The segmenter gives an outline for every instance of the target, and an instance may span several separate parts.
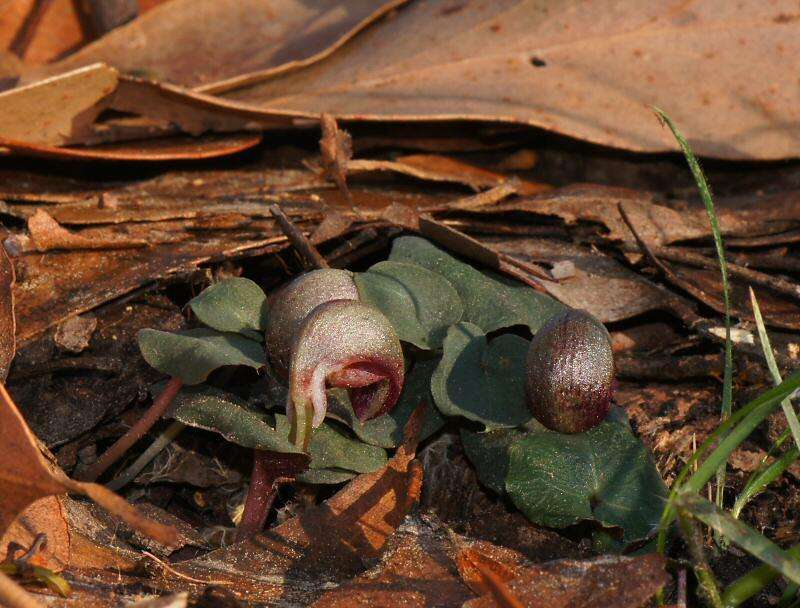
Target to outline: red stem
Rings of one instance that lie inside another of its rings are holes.
[[[112,465],[134,444],[149,431],[162,416],[179,392],[183,384],[179,378],[172,377],[144,415],[96,461],[86,469],[80,477],[83,481],[94,481]]]
[[[241,521],[237,530],[236,538],[237,542],[250,538],[262,530],[275,499],[278,487],[276,472],[272,460],[272,454],[266,451],[255,449],[250,484],[244,507]]]

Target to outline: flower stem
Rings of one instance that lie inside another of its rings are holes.
[[[121,437],[96,461],[86,469],[80,477],[85,481],[94,481],[112,465],[133,445],[151,429],[156,422],[161,418],[180,390],[183,384],[179,378],[172,376],[165,387],[142,417]]]
[[[254,449],[253,465],[249,489],[245,502],[242,518],[237,530],[236,538],[237,542],[250,538],[262,530],[275,499],[278,487],[278,478],[272,464],[271,454],[267,451]]]

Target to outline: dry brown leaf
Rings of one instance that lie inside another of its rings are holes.
[[[259,144],[262,138],[260,134],[211,135],[199,138],[182,136],[86,147],[61,147],[8,140],[0,138],[0,149],[5,148],[17,155],[64,160],[94,160],[117,161],[156,162],[186,160],[203,160],[232,155],[249,149]]]
[[[35,251],[42,252],[61,249],[65,250],[88,249],[124,249],[142,247],[147,247],[148,241],[141,239],[132,239],[124,236],[116,235],[106,232],[105,237],[97,234],[90,236],[70,232],[61,226],[44,210],[40,209],[28,219],[28,230]]]
[[[505,588],[520,605],[526,608],[565,608],[579,606],[583,608],[639,608],[670,580],[664,569],[666,560],[656,553],[640,557],[603,557],[588,561],[561,560],[525,568],[518,577],[505,583]],[[504,608],[504,604],[497,601],[493,595],[489,594],[463,604],[465,608]]]
[[[460,575],[466,584],[478,595],[490,593],[502,587],[507,582],[515,578],[521,574],[522,568],[519,560],[508,564],[473,547],[464,547],[459,551],[456,561]]]
[[[53,0],[49,2],[38,2],[34,0],[9,0],[3,4],[3,9],[0,15],[0,47],[7,48],[30,64],[43,63],[60,57],[84,43],[85,39],[76,9],[77,5],[71,0]]]
[[[351,160],[347,165],[347,171],[351,173],[393,172],[428,181],[456,183],[463,184],[477,191],[486,188],[493,188],[507,183],[513,178],[449,157],[431,154],[416,154],[398,157],[394,160]],[[514,178],[514,187],[516,192],[526,195],[531,195],[550,190],[550,186]]]
[[[6,558],[9,543],[15,543],[21,547],[23,552],[32,546],[38,535],[42,533],[46,534],[46,545],[28,561],[33,565],[42,566],[54,571],[61,571],[70,563],[71,549],[71,537],[60,496],[47,496],[37,500],[31,504],[15,519],[11,525],[0,538],[0,562]]]
[[[118,73],[113,69],[97,64],[46,80],[0,93],[0,104],[4,108],[0,120],[0,138],[34,144],[62,144],[87,136],[91,131],[90,127],[118,85]]]
[[[136,529],[165,544],[173,544],[177,533],[172,528],[147,520],[132,506],[123,499],[98,484],[78,482],[68,478],[64,473],[47,462],[37,447],[35,438],[28,427],[4,386],[0,383],[0,493],[3,497],[0,507],[0,534],[4,533],[18,516],[33,502],[43,497],[73,492],[85,495]]]
[[[32,73],[27,79],[66,71],[97,62],[105,62],[125,72],[192,87],[240,76],[245,73],[271,69],[287,63],[304,65],[330,52],[380,16],[406,1],[349,0],[345,2],[307,2],[293,0],[173,0],[114,31],[67,58]]]
[[[312,65],[226,92],[226,97],[267,109],[309,116],[330,112],[339,119],[408,120],[482,119],[524,123],[598,143],[640,151],[676,150],[675,140],[654,118],[650,106],[662,106],[682,129],[697,154],[734,159],[773,159],[800,156],[796,109],[800,103],[800,90],[794,84],[791,59],[800,53],[800,24],[796,3],[791,0],[768,3],[752,0],[735,3],[719,0],[675,5],[631,0],[565,4],[559,0],[499,0],[495,2],[434,0],[411,3],[390,19],[380,21],[327,58]]]
[[[13,264],[0,240],[0,382],[4,382],[15,354],[15,334],[16,326],[14,306],[14,296],[15,274]]]
[[[352,203],[352,196],[347,185],[347,174],[353,153],[351,137],[347,131],[340,130],[334,118],[329,114],[322,114],[321,119],[321,128],[322,136],[320,140],[320,148],[323,170],[328,177],[332,179],[347,200]]]
[[[201,558],[175,565],[178,576],[173,582],[185,586],[187,577],[196,581],[215,581],[230,586],[231,590],[251,601],[266,601],[280,597],[283,601],[304,604],[318,596],[329,582],[341,582],[363,571],[364,563],[378,558],[385,544],[419,498],[422,479],[422,470],[419,462],[414,459],[418,435],[423,416],[420,408],[406,425],[405,442],[386,465],[375,472],[360,475],[333,497],[321,504],[310,508],[294,518],[252,539],[212,552]]]
[[[353,606],[366,606],[378,608],[393,608],[399,606],[406,608],[454,608],[460,606],[473,595],[459,579],[450,552],[451,548],[446,529],[433,519],[409,517],[388,542],[378,566],[333,590],[329,591],[312,604],[313,608],[349,608]]]

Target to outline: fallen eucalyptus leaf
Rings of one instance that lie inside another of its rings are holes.
[[[480,327],[471,323],[460,323],[450,328],[444,343],[443,356],[431,380],[431,390],[437,407],[445,416],[461,416],[467,419],[483,423],[487,430],[519,426],[532,418],[525,400],[524,377],[525,356],[529,342],[515,335],[500,335],[489,342]]]
[[[423,349],[431,350],[440,348],[449,326],[459,321],[464,311],[460,297],[449,281],[438,274],[422,266],[405,262],[383,261],[374,265],[366,272],[356,274],[354,278],[361,300],[378,308],[392,323],[400,339]]]
[[[534,334],[550,317],[564,309],[563,305],[546,295],[537,292],[526,285],[501,276],[481,271],[461,261],[424,239],[413,236],[395,238],[389,260],[417,264],[441,275],[450,282],[461,298],[464,308],[462,320],[477,325],[486,333],[515,325],[527,325]]]
[[[189,302],[193,312],[202,323],[219,331],[240,333],[252,338],[261,339],[261,334],[266,327],[267,315],[267,299],[265,293],[255,282],[244,278],[234,277],[219,282],[208,287]]]
[[[210,373],[219,367],[233,365],[245,365],[257,369],[265,365],[265,354],[261,344],[236,334],[218,332],[212,329],[198,328],[173,333],[150,329],[141,330],[138,335],[139,347],[146,362],[159,371],[182,380],[187,385],[198,384],[206,380]]]

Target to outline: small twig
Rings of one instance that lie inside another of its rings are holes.
[[[152,444],[123,472],[112,480],[106,485],[110,490],[117,491],[129,483],[164,449],[186,428],[186,424],[176,420],[154,440]]]
[[[328,268],[329,266],[325,259],[308,239],[294,224],[284,212],[279,205],[275,204],[269,207],[270,212],[276,220],[280,228],[289,241],[305,260],[308,265],[317,268]]]
[[[180,390],[183,384],[179,378],[173,377],[168,382],[163,391],[158,396],[145,414],[96,461],[83,472],[81,479],[85,481],[94,481],[112,465],[158,421],[170,405]]]
[[[142,551],[143,555],[157,563],[161,567],[168,572],[181,579],[205,585],[218,585],[222,586],[231,585],[231,581],[215,580],[208,580],[198,579],[184,574],[180,572],[148,551]]]
[[[678,608],[686,608],[687,604],[687,573],[685,568],[681,568],[678,573],[677,592],[677,597],[676,604]]]
[[[713,608],[724,608],[718,584],[714,574],[708,563],[704,552],[702,534],[699,527],[688,514],[679,512],[678,521],[688,549],[693,561],[693,566],[699,585],[699,590],[706,603]]]

